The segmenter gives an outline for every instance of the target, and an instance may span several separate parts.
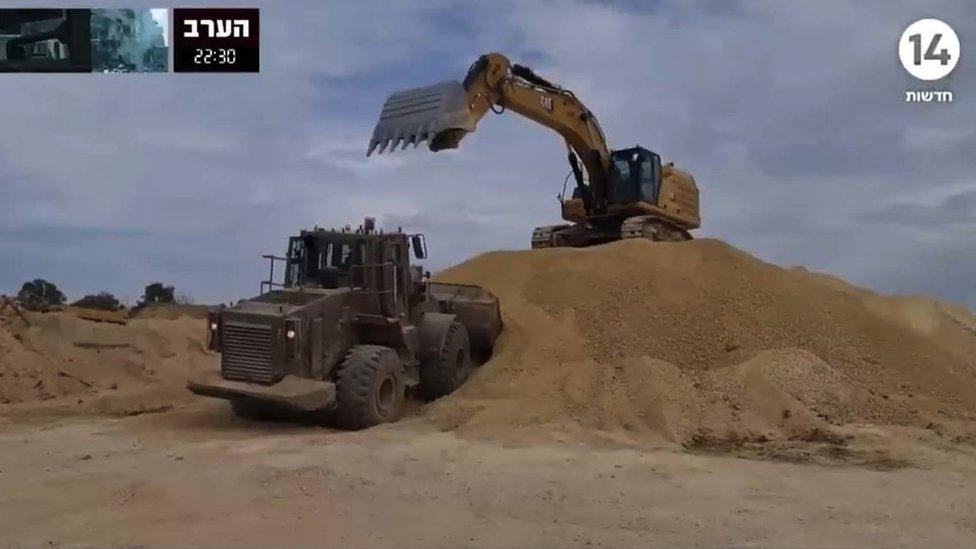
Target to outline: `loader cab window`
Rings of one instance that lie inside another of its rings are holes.
[[[395,266],[399,267],[402,261],[401,246],[397,243],[391,244],[392,255],[392,259]]]
[[[320,247],[317,257],[318,264],[316,270],[322,270],[337,269],[341,271],[348,271],[350,267],[358,262],[354,246],[347,243],[324,242]]]
[[[306,243],[304,255],[308,256],[301,262],[304,266],[304,278],[307,284],[329,289],[348,285],[349,275],[353,265],[361,263],[362,252],[362,246],[347,242],[345,243],[315,239]]]
[[[333,254],[334,266],[342,271],[347,272],[353,264],[353,247],[350,245],[345,243],[340,245],[336,246]]]
[[[285,278],[285,285],[291,287],[299,286],[301,283],[305,266],[304,249],[305,251],[304,241],[300,238],[291,238],[289,242],[289,248],[287,256],[287,260]]]

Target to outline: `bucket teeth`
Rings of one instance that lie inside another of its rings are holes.
[[[385,102],[367,149],[367,157],[374,152],[378,154],[388,151],[395,151],[399,145],[401,150],[412,144],[416,149],[423,140],[430,143],[438,133],[449,130],[467,132],[474,131],[475,122],[467,106],[467,97],[463,87],[458,81],[446,81],[432,86],[399,91],[390,95]]]

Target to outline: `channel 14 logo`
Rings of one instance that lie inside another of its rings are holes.
[[[959,39],[953,28],[945,22],[935,18],[926,18],[914,22],[904,30],[898,45],[898,54],[902,65],[909,74],[919,80],[927,82],[941,81],[950,75],[958,63],[961,48]],[[910,89],[905,90],[905,101],[912,103],[951,103],[954,98],[953,92],[944,86]]]
[[[260,62],[259,33],[259,10],[255,8],[175,8],[173,12],[174,40],[174,72],[259,72]]]

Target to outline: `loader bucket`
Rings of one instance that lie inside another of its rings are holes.
[[[368,147],[367,157],[375,151],[381,154],[386,150],[393,151],[400,145],[402,150],[412,143],[415,147],[427,139],[431,151],[455,148],[466,133],[474,131],[476,122],[468,109],[468,102],[464,87],[458,81],[445,81],[431,86],[400,91],[391,94],[385,102]]]
[[[459,322],[464,325],[468,332],[472,348],[483,354],[490,354],[496,339],[502,330],[502,322],[498,298],[486,289],[473,285],[429,282],[430,296],[437,301],[442,311],[456,315]]]

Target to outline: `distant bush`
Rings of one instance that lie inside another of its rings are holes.
[[[66,297],[54,284],[43,279],[35,279],[32,281],[25,282],[18,294],[18,298],[25,308],[32,310],[46,309],[48,307],[62,305],[66,301]]]
[[[159,282],[155,282],[145,286],[144,294],[139,304],[143,305],[162,303],[175,303],[174,295],[175,289],[173,286],[166,286]]]
[[[87,295],[71,304],[72,306],[93,309],[113,311],[122,308],[122,306],[115,296],[107,292],[103,292],[93,295]]]

